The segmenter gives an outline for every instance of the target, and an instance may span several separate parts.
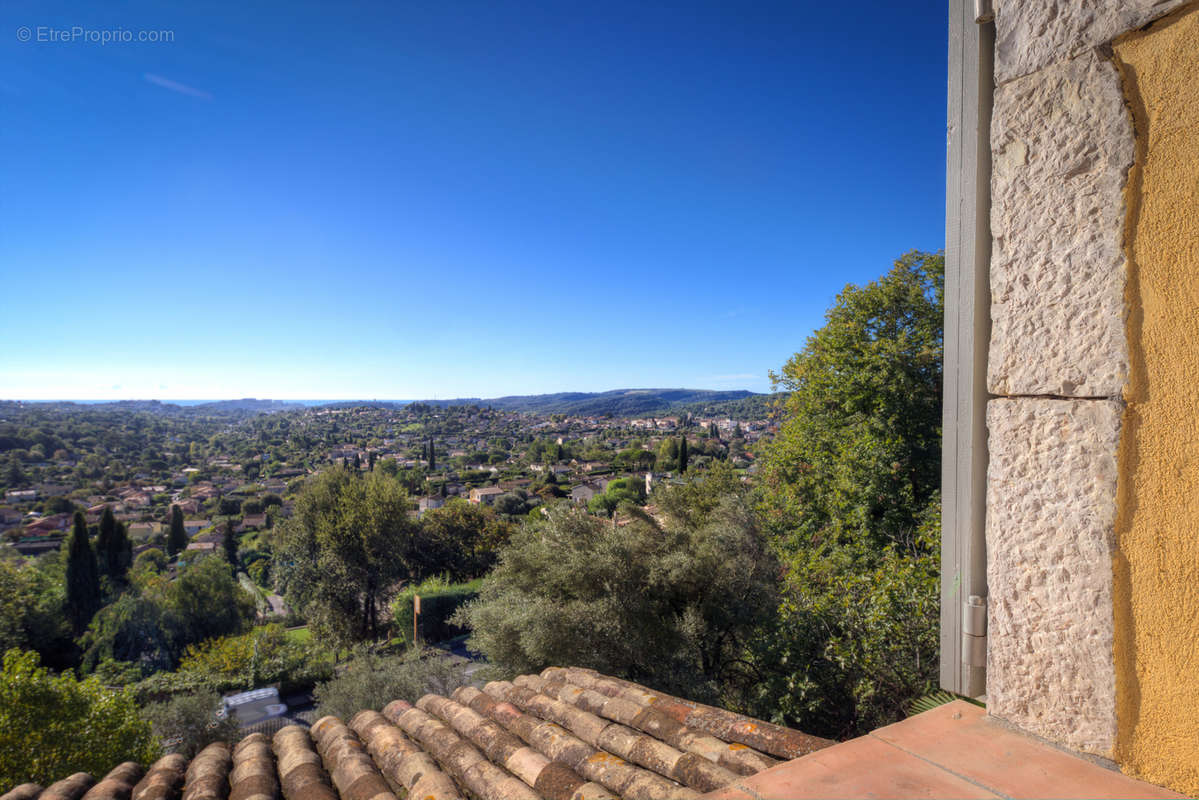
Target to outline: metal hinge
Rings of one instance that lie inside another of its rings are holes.
[[[962,632],[962,663],[971,666],[985,667],[987,652],[987,610],[986,599],[977,595],[971,595],[963,605]]]
[[[978,24],[988,23],[993,21],[995,16],[992,4],[992,0],[975,0],[975,22]]]

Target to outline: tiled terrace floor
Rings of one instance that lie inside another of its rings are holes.
[[[704,797],[723,800],[798,800],[802,798],[1180,798],[1177,794],[1066,753],[1010,729],[987,717],[983,709],[960,700],[856,738],[771,768]]]

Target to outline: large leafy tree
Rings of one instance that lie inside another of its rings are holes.
[[[626,506],[629,523],[620,527],[574,508],[555,508],[543,522],[527,524],[501,551],[499,566],[484,580],[479,598],[454,617],[472,628],[471,645],[506,674],[535,671],[552,664],[578,664],[635,680],[689,697],[735,705],[745,678],[741,658],[745,642],[776,607],[777,565],[730,468],[719,464],[698,484],[661,493],[658,520]]]
[[[101,591],[98,566],[96,556],[89,539],[87,525],[82,512],[75,512],[73,529],[67,543],[68,555],[66,570],[66,610],[76,630],[82,631],[100,607],[101,601]]]
[[[74,642],[74,632],[70,621],[64,613],[65,597],[64,563],[61,554],[40,559],[32,563],[0,562],[0,652],[13,648],[29,649],[37,651],[49,666],[56,669],[70,668],[79,654]]]
[[[250,626],[255,612],[254,600],[232,577],[224,559],[207,555],[185,568],[177,580],[171,581],[151,573],[140,574],[135,570],[134,588],[97,613],[81,643],[86,649],[82,666],[90,671],[106,660],[137,663],[145,670],[174,669],[188,646],[216,637],[242,633]]]
[[[503,518],[493,508],[455,498],[450,500],[442,507],[426,511],[420,520],[417,545],[414,549],[411,562],[417,580],[436,575],[445,575],[453,581],[463,581],[481,576],[494,564],[498,550],[509,538],[515,526]]]
[[[36,653],[10,649],[4,656],[0,682],[0,791],[6,791],[28,780],[46,785],[69,774],[83,771],[99,777],[121,762],[131,760],[147,764],[157,755],[157,748],[149,724],[142,720],[132,697],[123,690],[115,691],[104,688],[95,677],[78,682],[70,671],[56,677],[40,665]]]
[[[381,637],[386,629],[381,613],[402,580],[411,577],[416,523],[409,518],[409,496],[400,481],[379,471],[365,474],[331,468],[311,479],[297,498],[294,515],[279,528],[276,555],[276,573],[290,605],[304,613],[317,635],[340,645]]]
[[[773,378],[777,388],[788,390],[778,435],[761,450],[762,511],[787,568],[787,588],[776,628],[755,656],[760,663],[776,658],[776,680],[761,683],[763,703],[809,730],[830,735],[850,735],[896,719],[908,700],[926,690],[936,676],[943,295],[943,256],[913,251],[899,258],[886,276],[863,286],[847,286],[827,315],[826,322]]]
[[[864,286],[846,286],[827,315],[826,322],[772,379],[776,387],[788,391],[779,433],[763,451],[762,472],[767,493],[765,507],[773,524],[798,542],[866,540],[880,547],[890,544],[912,546],[923,512],[939,491],[940,470],[943,297],[943,256],[913,251],[900,258],[885,276]]]

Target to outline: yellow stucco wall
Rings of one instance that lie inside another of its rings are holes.
[[[1131,372],[1121,441],[1116,560],[1114,565],[1115,647],[1117,685],[1117,760],[1126,772],[1193,796],[1199,794],[1199,6],[1192,6],[1149,27],[1116,40],[1114,49],[1135,123],[1138,159],[1128,181],[1126,240],[1130,264],[1127,326]]]

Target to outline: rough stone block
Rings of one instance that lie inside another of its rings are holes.
[[[995,0],[996,43],[995,78],[999,84],[1027,74],[1053,63],[1071,58],[1089,49],[1112,40],[1121,33],[1140,27],[1184,4],[1188,0],[1039,0],[1033,3],[1026,0]]]
[[[989,450],[986,528],[989,600],[988,659],[988,712],[1044,738],[1079,751],[1111,757],[1116,735],[1112,586],[1118,443],[1123,406],[1118,400],[995,399],[988,404]]]
[[[991,264],[992,320],[988,386],[995,395],[1119,396],[1128,371],[1124,321],[1125,259],[1123,249],[1124,202],[1123,191],[1135,151],[1133,131],[1116,68],[1093,52],[1007,84],[996,91],[991,133],[993,157],[991,226],[994,239]]]

